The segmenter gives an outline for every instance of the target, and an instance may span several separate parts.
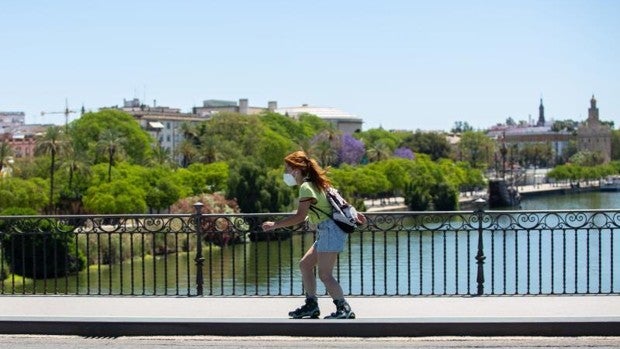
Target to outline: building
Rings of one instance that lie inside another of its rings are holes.
[[[535,126],[528,125],[506,126],[505,125],[493,127],[487,134],[489,137],[505,143],[506,147],[510,150],[515,145],[519,150],[524,148],[527,144],[538,143],[548,143],[553,154],[553,160],[550,164],[556,164],[565,153],[568,148],[570,141],[574,139],[574,135],[570,132],[565,130],[559,131],[552,131],[552,123],[547,123],[545,119],[543,101],[541,98],[539,108],[539,116]]]
[[[158,141],[159,145],[168,150],[175,160],[180,162],[181,155],[177,152],[184,139],[183,130],[183,124],[188,123],[198,123],[207,119],[190,113],[182,113],[180,109],[161,106],[156,106],[156,102],[152,107],[140,103],[140,100],[136,98],[128,101],[125,99],[123,107],[119,109],[133,116],[139,123],[141,127],[149,133],[152,137]]]
[[[590,107],[588,110],[588,119],[577,129],[578,149],[581,151],[588,151],[601,154],[605,163],[609,162],[611,159],[611,146],[612,132],[611,127],[601,122],[599,118],[599,111],[596,105],[596,100],[593,95],[590,101]]]
[[[13,151],[13,158],[34,158],[36,146],[36,141],[39,137],[43,136],[48,128],[55,125],[48,124],[46,125],[23,125],[13,128],[11,132],[5,134],[5,139],[11,147]]]
[[[0,134],[7,133],[11,132],[15,127],[21,126],[25,124],[25,112],[0,112]]]
[[[258,114],[267,110],[272,111],[277,109],[277,101],[269,101],[267,108],[249,106],[249,100],[245,98],[243,99],[239,99],[238,103],[234,101],[216,100],[212,99],[203,101],[203,107],[193,107],[192,112],[198,116],[204,117],[208,117],[216,113],[223,112],[232,112],[244,115],[253,115]]]
[[[318,107],[308,106],[307,104],[297,107],[277,108],[274,112],[296,118],[303,114],[311,114],[331,123],[334,127],[344,133],[350,134],[361,131],[362,129],[363,120],[354,115],[332,107]]]

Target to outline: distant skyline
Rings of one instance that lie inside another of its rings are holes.
[[[601,120],[620,126],[620,1],[611,0],[575,1],[413,1],[407,0],[365,1],[320,0],[307,2],[277,0],[182,1],[146,0],[124,1],[32,1],[4,1],[0,3],[0,111],[24,111],[27,123],[64,123],[64,114],[41,115],[41,111],[62,113],[67,98],[70,109],[96,111],[99,107],[122,105],[124,99],[140,98],[145,104],[167,106],[187,112],[207,99],[233,100],[247,98],[251,106],[267,106],[267,101],[276,100],[279,108],[306,104],[319,107],[335,107],[364,119],[363,129],[450,130],[456,121],[465,121],[478,130],[512,119],[537,121],[540,98],[544,101],[546,120],[570,119],[584,121],[592,94],[597,98]]]

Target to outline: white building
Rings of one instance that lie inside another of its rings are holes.
[[[296,107],[276,108],[275,112],[283,115],[287,115],[294,118],[298,118],[302,114],[311,114],[331,123],[337,129],[344,133],[350,134],[361,131],[362,129],[363,120],[354,115],[332,107],[317,107],[309,106],[306,104],[301,105],[303,106]]]

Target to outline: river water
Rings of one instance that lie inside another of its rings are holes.
[[[620,208],[620,192],[608,192],[590,191],[590,192],[559,194],[552,194],[540,196],[526,197],[522,198],[521,207],[522,210],[538,210],[591,209],[606,209],[615,210]]]

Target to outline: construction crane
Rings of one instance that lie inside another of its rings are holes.
[[[41,116],[43,116],[47,114],[64,114],[65,116],[65,128],[68,128],[68,122],[69,114],[74,113],[78,113],[74,110],[70,110],[68,106],[68,102],[69,101],[65,100],[65,110],[61,112],[59,111],[51,111],[53,112],[43,111],[41,112]]]

